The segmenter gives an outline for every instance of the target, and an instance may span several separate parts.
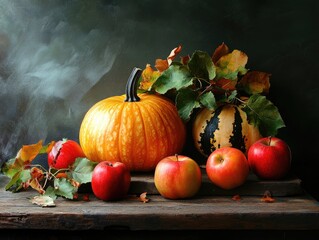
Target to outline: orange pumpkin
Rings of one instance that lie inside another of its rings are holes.
[[[137,83],[141,73],[140,69],[134,68],[128,80],[126,88],[126,95],[109,97],[93,105],[85,115],[80,127],[79,138],[80,144],[87,158],[93,161],[99,162],[106,160],[114,162],[119,161],[125,163],[128,168],[132,171],[149,171],[154,170],[158,162],[163,158],[170,155],[178,153],[182,150],[186,137],[186,132],[185,125],[179,116],[175,105],[169,100],[161,96],[150,94],[137,94]]]

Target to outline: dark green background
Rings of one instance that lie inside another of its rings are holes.
[[[278,108],[286,124],[286,128],[280,129],[278,135],[290,145],[293,157],[293,170],[303,181],[304,187],[315,196],[319,196],[318,152],[319,142],[317,134],[319,130],[318,95],[319,89],[318,38],[319,16],[319,3],[315,0],[274,0],[258,1],[252,0],[200,1],[170,0],[154,1],[143,0],[131,1],[127,0],[101,1],[32,1],[21,8],[29,19],[36,18],[46,10],[49,15],[51,9],[60,5],[64,7],[56,17],[72,25],[78,24],[79,32],[88,32],[93,29],[102,29],[111,34],[95,40],[103,42],[108,46],[108,37],[115,35],[120,42],[114,64],[80,100],[74,104],[73,117],[69,118],[68,102],[63,99],[54,99],[46,103],[45,115],[49,128],[45,141],[60,139],[64,137],[78,139],[78,131],[85,112],[96,102],[107,97],[124,93],[126,81],[133,67],[144,68],[147,63],[154,64],[156,58],[165,58],[173,48],[179,45],[183,47],[181,55],[191,54],[194,50],[201,50],[212,53],[217,46],[224,42],[232,49],[238,49],[246,53],[249,58],[246,68],[271,73],[271,85],[269,98]],[[11,131],[21,119],[15,120],[28,102],[26,96],[18,94],[1,94],[1,134],[0,156],[2,161],[13,155],[22,144],[31,144],[38,140],[43,129],[38,129],[38,134],[21,131],[17,141],[8,146]],[[47,120],[58,114],[64,117],[60,122]],[[68,17],[69,12],[63,13],[68,7],[73,8],[72,17]],[[93,41],[82,48],[100,46]],[[33,5],[40,5],[38,12],[34,10]],[[43,37],[43,42],[50,42],[48,37]],[[69,94],[77,96],[77,90]],[[69,38],[70,44],[76,39]],[[17,102],[20,98],[22,103],[12,104]],[[12,24],[16,20],[12,17]],[[10,81],[1,79],[5,83]],[[1,64],[1,70],[5,65]],[[95,17],[96,12],[99,18]]]

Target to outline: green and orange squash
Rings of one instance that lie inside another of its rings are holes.
[[[237,105],[230,104],[226,104],[218,107],[215,111],[204,108],[196,115],[193,125],[192,133],[195,146],[200,153],[205,156],[208,156],[215,150],[222,147],[229,146],[237,148],[246,154],[250,146],[257,140],[262,137],[257,127],[249,124],[246,113]]]

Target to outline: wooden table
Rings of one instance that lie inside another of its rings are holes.
[[[0,175],[0,240],[2,231],[9,234],[13,230],[22,230],[73,231],[79,232],[88,231],[121,230],[133,232],[147,231],[160,232],[181,230],[185,233],[192,231],[198,232],[213,231],[266,231],[284,232],[286,238],[288,231],[309,231],[317,233],[319,229],[319,203],[302,190],[299,178],[292,178],[281,181],[260,181],[253,176],[240,188],[230,191],[221,190],[210,183],[205,174],[203,174],[203,184],[199,193],[194,199],[178,200],[171,200],[165,199],[159,195],[155,188],[151,174],[133,174],[129,198],[124,200],[111,202],[104,202],[97,199],[90,193],[89,201],[73,201],[60,198],[56,199],[56,207],[40,207],[31,203],[29,199],[38,194],[33,190],[15,193],[4,190],[4,186],[8,182],[8,178]],[[272,192],[275,202],[268,203],[261,200],[263,193],[268,190]],[[146,191],[150,201],[146,203],[141,202],[136,196]],[[237,194],[241,196],[241,200],[233,200],[232,197]]]

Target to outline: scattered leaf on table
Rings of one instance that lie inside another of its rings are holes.
[[[43,195],[39,195],[41,196],[36,196],[31,199],[31,203],[38,205],[42,207],[54,207],[56,206],[53,199],[49,196]]]
[[[261,201],[268,203],[272,203],[276,201],[275,200],[272,196],[271,192],[267,190],[267,192],[266,190],[262,198],[261,197]]]
[[[150,200],[147,196],[147,192],[143,192],[142,195],[141,193],[139,198],[141,202],[146,203],[150,201]]]
[[[232,200],[237,201],[241,200],[241,196],[238,194],[237,194],[233,196],[232,199]]]

